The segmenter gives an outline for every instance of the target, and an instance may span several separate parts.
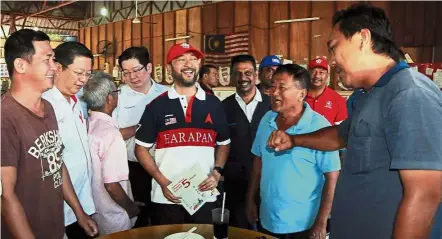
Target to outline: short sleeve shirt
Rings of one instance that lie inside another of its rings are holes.
[[[136,134],[136,144],[150,148],[156,143],[155,161],[159,169],[164,176],[172,182],[197,163],[209,174],[213,168],[215,160],[215,145],[226,145],[230,143],[229,130],[225,114],[221,103],[217,97],[213,95],[205,93],[197,83],[197,94],[188,101],[185,96],[179,95],[173,86],[167,91],[151,102],[147,107],[140,121],[140,127]],[[163,195],[161,188],[155,180],[152,181],[152,201],[156,203],[171,204]],[[213,197],[209,201],[213,202],[217,199]]]
[[[63,159],[69,173],[76,194],[86,214],[90,215],[95,213],[95,207],[92,196],[91,185],[91,160],[86,127],[87,123],[85,119],[78,99],[75,95],[70,98],[69,102],[65,99],[60,91],[55,86],[46,92],[41,96],[51,103],[54,109],[56,116],[61,138],[65,147],[63,153]],[[69,225],[77,221],[77,219],[71,207],[65,202],[64,204],[65,220],[65,226]]]
[[[333,222],[331,226],[331,239],[343,239],[356,237],[361,239],[384,238],[391,238],[398,208],[402,197],[403,190],[398,170],[442,170],[442,128],[439,123],[442,118],[442,93],[435,83],[423,75],[410,69],[405,62],[400,62],[381,77],[371,90],[362,92],[354,102],[351,116],[339,126],[339,131],[342,138],[347,141],[347,153],[343,165],[343,169],[338,180],[332,212]]]
[[[335,91],[327,87],[326,87],[322,94],[316,98],[313,98],[309,93],[305,99],[305,100],[310,106],[314,111],[322,115],[333,125],[337,125],[347,118],[347,113],[346,102],[344,98]]]
[[[56,117],[53,109],[49,102],[42,100],[42,104],[44,105],[45,113],[43,117],[38,116],[15,100],[9,93],[5,93],[2,97],[1,108],[1,167],[15,167],[17,171],[17,175],[15,188],[15,192],[23,208],[28,222],[35,237],[39,238],[58,239],[63,238],[64,233],[63,212],[62,171],[63,163],[62,157],[63,146],[58,129]],[[4,219],[2,221],[1,238],[6,239],[12,238]]]
[[[97,211],[93,216],[98,225],[100,235],[108,234],[131,229],[134,224],[124,209],[115,202],[110,196],[104,186],[107,183],[119,183],[130,199],[133,199],[128,178],[129,171],[125,144],[122,136],[118,129],[117,124],[109,115],[100,112],[92,111],[89,120],[89,126],[88,133],[92,159],[93,176],[92,177],[92,186],[93,196]]]
[[[293,233],[309,229],[313,224],[320,207],[322,190],[325,182],[324,173],[340,170],[340,159],[337,151],[325,152],[298,147],[282,152],[276,152],[267,146],[267,141],[273,131],[278,129],[276,122],[278,114],[270,110],[263,118],[260,123],[255,140],[252,147],[252,153],[261,158],[262,162],[260,189],[261,204],[260,205],[260,217],[262,226],[267,230],[273,233],[282,234]],[[311,109],[307,103],[304,103],[305,109],[298,123],[285,131],[291,135],[309,133],[325,127],[330,126],[329,122],[322,116]]]
[[[152,80],[151,79],[152,85],[150,89],[147,94],[146,94],[132,90],[128,85],[121,86],[121,92],[118,98],[118,104],[117,108],[113,112],[112,118],[113,117],[117,123],[119,128],[124,128],[133,126],[138,125],[142,115],[147,106],[150,102],[161,94],[167,91],[169,87],[157,83]],[[134,152],[135,148],[135,137],[130,137],[126,142],[127,153],[127,157],[129,161],[137,162],[137,160]]]

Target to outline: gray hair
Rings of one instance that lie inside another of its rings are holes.
[[[106,104],[106,100],[108,95],[112,92],[116,90],[116,86],[113,80],[112,76],[104,72],[99,71],[94,73],[87,83],[83,88],[83,94],[82,98],[87,104],[90,109],[95,111],[99,111],[103,109]]]

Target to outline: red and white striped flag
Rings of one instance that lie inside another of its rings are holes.
[[[230,66],[231,58],[234,56],[242,54],[249,54],[249,32],[243,32],[241,33],[237,33],[225,35],[225,42],[224,53],[205,53],[205,64],[210,64],[218,66]]]

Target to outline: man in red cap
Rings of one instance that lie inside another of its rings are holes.
[[[181,203],[180,198],[173,194],[167,187],[171,182],[180,179],[193,167],[198,164],[208,177],[199,185],[199,189],[204,192],[216,188],[220,178],[223,174],[223,170],[230,147],[229,129],[224,111],[221,102],[216,96],[207,93],[196,83],[201,59],[203,55],[199,50],[186,43],[182,43],[173,46],[169,51],[167,57],[167,67],[173,78],[174,84],[168,91],[159,96],[148,105],[140,121],[138,130],[136,134],[136,144],[135,153],[140,163],[153,178],[151,199],[153,205],[152,224],[156,225],[190,223],[201,224],[211,224],[211,210],[215,208],[216,196],[210,196],[207,202],[192,215],[186,212]],[[155,161],[151,157],[149,149],[156,144]]]
[[[310,85],[307,96],[305,100],[310,106],[313,110],[322,115],[329,121],[331,125],[337,125],[347,118],[347,111],[345,99],[336,92],[328,87],[327,86],[327,82],[329,75],[329,66],[327,60],[323,58],[317,58],[310,61],[308,65],[308,69],[310,73],[310,79],[311,77]]]

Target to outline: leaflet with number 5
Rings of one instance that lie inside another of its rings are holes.
[[[181,204],[187,211],[191,216],[202,207],[207,201],[210,197],[220,195],[219,191],[215,188],[211,190],[203,192],[199,190],[199,184],[203,182],[208,176],[204,171],[199,164],[195,164],[192,168],[187,171],[183,176],[173,181],[167,188],[176,196],[181,198]]]

